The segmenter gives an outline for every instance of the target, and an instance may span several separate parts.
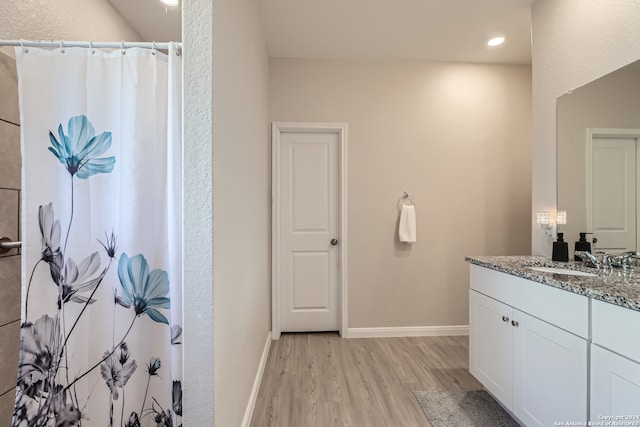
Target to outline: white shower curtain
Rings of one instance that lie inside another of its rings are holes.
[[[108,51],[80,48],[46,49],[16,48],[19,82],[23,176],[22,199],[22,319],[19,370],[13,426],[178,426],[182,424],[181,299],[182,218],[181,169],[181,59],[174,43],[166,54],[149,49],[130,48]]]

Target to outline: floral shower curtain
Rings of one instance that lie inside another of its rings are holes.
[[[79,48],[45,49],[17,48],[23,169],[22,216],[22,321],[19,366],[13,426],[178,426],[182,425],[181,296],[181,223],[181,60],[176,45],[171,43],[167,54],[149,49],[130,48],[107,51]]]

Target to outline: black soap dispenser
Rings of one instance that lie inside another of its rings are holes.
[[[592,233],[581,232],[579,233],[580,237],[579,241],[575,242],[574,252],[581,251],[585,251],[591,253],[591,244],[590,242],[586,240],[586,234],[590,234]],[[574,260],[577,261],[582,261],[581,257],[574,255]]]
[[[559,232],[557,234],[557,240],[553,243],[552,260],[564,262],[568,262],[569,258],[568,251],[568,244],[563,239],[563,233]]]

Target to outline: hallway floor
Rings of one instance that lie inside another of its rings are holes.
[[[468,371],[468,336],[391,338],[342,339],[337,333],[295,334],[283,334],[280,339],[272,343],[251,423],[252,427],[325,427],[336,426],[379,427],[431,426],[414,397],[413,391],[454,390],[474,390],[483,388]]]

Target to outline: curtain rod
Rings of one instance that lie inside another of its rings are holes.
[[[168,50],[169,42],[127,42],[123,41],[119,42],[104,42],[82,41],[39,41],[17,40],[0,40],[0,46],[45,47],[75,47],[96,48],[100,49],[105,48],[111,48],[115,49],[120,48],[131,48],[136,47],[163,50]],[[177,42],[177,47],[181,49],[183,43]]]

